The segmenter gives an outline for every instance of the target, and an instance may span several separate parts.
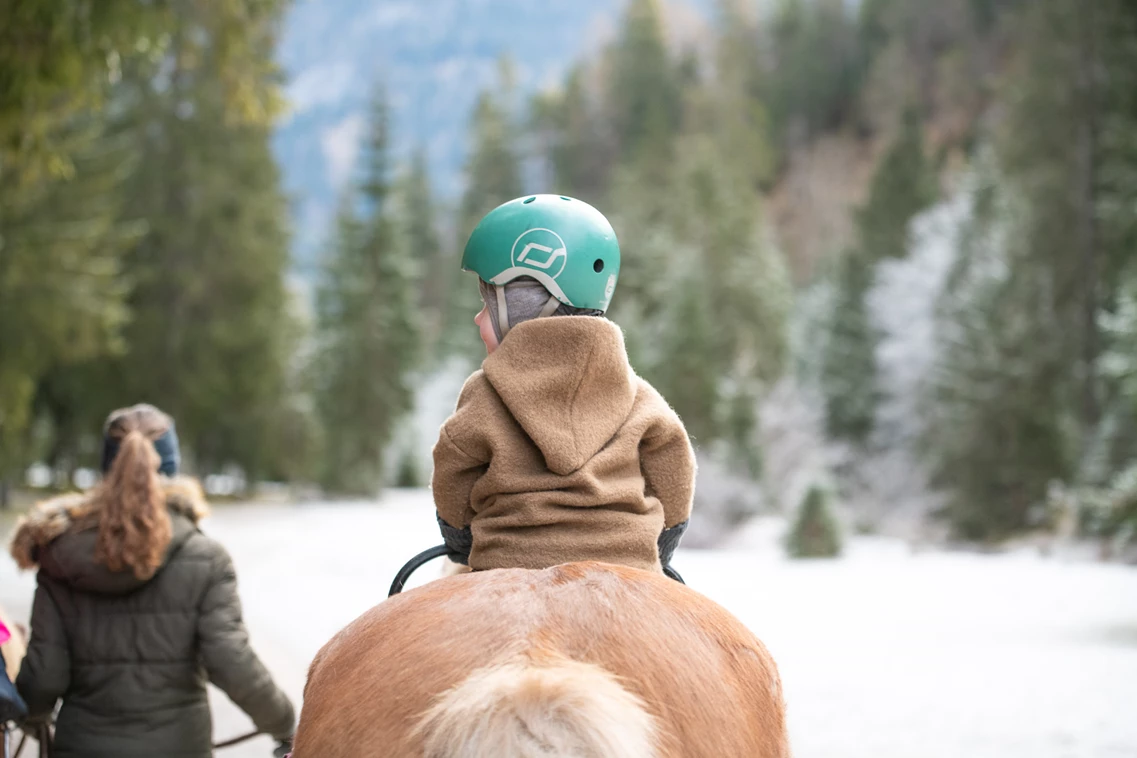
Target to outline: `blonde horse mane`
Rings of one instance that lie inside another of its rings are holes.
[[[530,660],[522,660],[490,666],[475,672],[445,694],[427,712],[413,734],[423,737],[425,758],[541,758],[549,756],[603,756],[607,758],[655,758],[656,725],[640,699],[623,688],[611,674],[597,666],[566,659],[534,665]]]

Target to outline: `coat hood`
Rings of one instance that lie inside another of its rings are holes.
[[[21,569],[39,568],[54,578],[82,591],[106,594],[125,594],[143,586],[150,579],[139,579],[130,571],[113,571],[95,561],[98,515],[88,495],[81,493],[61,496],[39,503],[17,524],[10,548],[11,554]],[[171,519],[172,535],[163,564],[189,537],[209,511],[197,480],[186,477],[162,480]]]
[[[579,469],[609,442],[628,418],[636,398],[636,377],[628,361],[622,332],[614,323],[602,317],[551,317],[524,322],[514,327],[500,345],[482,364],[485,376],[510,412],[542,453],[549,470],[559,475],[567,475]]]

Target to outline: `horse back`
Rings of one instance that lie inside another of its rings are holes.
[[[544,570],[495,570],[446,578],[391,598],[367,612],[330,641],[312,663],[296,745],[297,755],[356,755],[352,745],[385,746],[389,755],[422,755],[422,746],[412,729],[440,696],[480,669],[523,661],[534,667],[565,659],[600,666],[643,702],[658,727],[659,756],[781,758],[787,756],[782,689],[775,665],[762,643],[732,615],[702,595],[660,575],[606,564],[577,562]]]

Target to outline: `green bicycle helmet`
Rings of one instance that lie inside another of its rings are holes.
[[[466,245],[461,264],[463,270],[476,273],[485,283],[496,288],[501,300],[504,285],[521,277],[530,277],[540,283],[552,296],[544,315],[550,315],[560,303],[579,309],[605,312],[610,304],[620,272],[620,251],[614,230],[602,213],[583,201],[556,195],[531,195],[504,203],[488,213],[474,229]]]

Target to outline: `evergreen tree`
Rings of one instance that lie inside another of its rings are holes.
[[[466,187],[461,202],[459,217],[457,247],[446,267],[449,312],[444,340],[448,352],[479,362],[486,355],[477,330],[472,324],[473,318],[483,307],[474,275],[462,272],[459,267],[462,251],[470,233],[483,216],[497,206],[521,195],[523,191],[518,150],[518,130],[513,115],[507,107],[509,94],[508,90],[498,95],[484,92],[480,95],[472,119],[473,146],[466,170]]]
[[[34,460],[45,462],[58,476],[70,478],[78,467],[96,468],[100,463],[102,426],[109,410],[120,400],[114,388],[118,376],[111,371],[107,355],[80,362],[64,362],[45,371],[38,383],[32,408],[34,434],[25,436],[25,445],[31,440],[22,463],[26,465]]]
[[[74,177],[76,169],[73,159],[75,121],[90,123],[90,115],[104,103],[112,85],[121,77],[123,65],[137,58],[161,54],[162,36],[170,30],[172,17],[159,4],[84,0],[32,0],[7,3],[0,6],[0,71],[5,72],[0,90],[0,159],[6,187],[27,181],[40,182]]]
[[[782,0],[775,12],[770,27],[771,67],[765,84],[774,134],[780,148],[786,150],[836,128],[846,121],[858,92],[856,27],[842,0]]]
[[[79,118],[66,130],[67,140],[55,144],[66,151],[73,172],[70,177],[52,181],[4,182],[0,187],[0,421],[0,480],[29,462],[26,432],[33,415],[33,401],[38,385],[48,373],[75,366],[123,347],[118,334],[127,316],[123,301],[125,290],[121,276],[123,251],[139,231],[135,226],[120,224],[122,169],[131,165],[131,155],[121,136],[111,133],[95,119]]]
[[[715,347],[718,364],[727,372],[740,370],[765,384],[774,382],[785,368],[788,352],[785,331],[791,297],[787,271],[780,253],[770,245],[761,223],[761,204],[743,164],[734,163],[722,147],[705,138],[693,138],[683,143],[683,155],[671,194],[673,204],[670,215],[681,239],[700,248],[699,264],[708,278],[709,294],[717,319]]]
[[[558,192],[596,204],[601,203],[611,182],[614,147],[601,122],[603,117],[586,86],[587,69],[578,66],[568,74],[563,91],[543,93],[533,104],[532,127],[538,134],[547,168],[553,178],[547,185]]]
[[[660,338],[660,362],[650,373],[656,387],[683,418],[688,432],[696,444],[705,445],[722,436],[716,424],[721,382],[716,367],[721,365],[716,359],[714,322],[711,313],[713,301],[702,267],[696,263],[699,251],[686,248],[687,265],[669,290],[670,302],[665,310],[666,318]]]
[[[908,253],[910,238],[910,223],[917,214],[932,204],[936,198],[935,173],[925,155],[922,124],[915,110],[909,109],[904,118],[899,133],[882,158],[873,176],[867,203],[855,211],[854,218],[861,250],[868,260],[875,261],[887,258],[902,258]]]
[[[1005,242],[1014,225],[1008,221],[1019,213],[994,181],[976,192],[972,219],[963,239],[959,260],[942,297],[938,339],[941,346],[931,388],[927,445],[934,481],[948,493],[944,514],[957,535],[972,540],[998,540],[1026,527],[1044,499],[1048,483],[1071,475],[1068,404],[1062,402],[1062,354],[1051,334],[1054,324],[1040,270],[1016,270]]]
[[[610,79],[606,104],[621,158],[650,166],[651,176],[659,177],[672,156],[673,140],[680,128],[682,117],[682,99],[677,73],[668,52],[663,27],[663,19],[657,0],[632,0],[626,12],[619,39],[610,52]]]
[[[876,378],[875,348],[878,338],[870,319],[865,297],[872,283],[873,262],[851,251],[836,264],[834,298],[823,338],[820,368],[820,387],[824,397],[826,429],[831,437],[861,443],[866,442],[873,429],[879,394]]]
[[[107,2],[103,0],[21,0],[0,5],[0,71],[4,71],[4,85],[0,90],[0,165],[5,166],[5,181],[67,176],[73,171],[67,133],[58,129],[76,117],[97,112],[107,101],[112,89],[134,63],[168,58],[171,40],[193,26],[208,43],[211,58],[219,64],[217,83],[227,118],[268,124],[280,104],[280,96],[262,87],[265,76],[274,74],[275,62],[265,56],[258,34],[264,30],[266,20],[275,25],[287,4],[287,0],[216,0],[207,4],[156,2]],[[195,66],[195,55],[182,55],[179,66]]]
[[[77,2],[26,3],[0,10],[0,37],[12,40],[0,55],[6,85],[0,97],[0,225],[6,243],[0,258],[0,309],[17,308],[19,335],[0,335],[0,434],[11,446],[28,420],[31,388],[39,386],[37,407],[54,429],[51,456],[76,449],[78,429],[113,403],[137,401],[139,392],[172,410],[191,407],[179,385],[139,378],[159,373],[173,353],[161,338],[135,346],[132,339],[149,328],[158,334],[170,320],[141,326],[154,312],[133,313],[125,335],[118,328],[158,285],[164,263],[139,251],[156,248],[161,231],[184,207],[165,200],[191,198],[226,215],[234,227],[244,221],[243,200],[221,200],[227,178],[192,184],[177,165],[163,174],[165,157],[197,153],[193,139],[229,146],[236,160],[222,159],[216,169],[228,172],[233,164],[239,183],[255,174],[275,192],[275,168],[265,146],[279,98],[272,51],[282,3],[227,0],[206,5]],[[252,220],[267,247],[279,241],[277,256],[282,269],[285,253],[280,204]],[[266,294],[273,289],[274,262],[266,258],[269,269],[257,272]],[[232,238],[229,250],[244,244],[232,227],[218,236]],[[254,349],[280,352],[272,339],[255,342]],[[260,322],[259,297],[251,297],[250,318]],[[186,421],[191,459],[196,420]],[[271,395],[263,385],[252,394],[271,405]],[[0,451],[0,468],[20,463]],[[129,354],[112,367],[114,352]],[[162,251],[187,263],[176,250]],[[185,219],[192,230],[200,219]]]
[[[450,262],[444,254],[439,236],[435,214],[435,203],[431,188],[425,152],[420,148],[413,155],[408,170],[399,182],[397,196],[398,214],[403,223],[402,239],[408,254],[419,264],[417,273],[421,278],[420,296],[416,304],[424,344],[433,345],[439,337],[446,306],[447,267]]]
[[[629,351],[635,365],[666,395],[700,443],[728,442],[737,459],[756,474],[757,456],[752,437],[758,393],[779,377],[788,359],[786,332],[790,295],[787,271],[778,253],[767,244],[758,222],[758,199],[742,168],[730,164],[713,140],[699,137],[685,140],[667,185],[647,189],[635,169],[625,169],[618,178],[613,204],[620,212],[612,218],[620,236],[623,261],[620,286],[613,304],[613,318],[627,330]]]
[[[382,483],[385,451],[400,418],[409,410],[413,398],[409,378],[418,357],[419,337],[415,298],[415,262],[401,233],[405,222],[398,218],[392,198],[388,106],[381,92],[373,104],[359,193],[349,192],[340,206],[336,236],[324,265],[317,300],[318,325],[317,404],[325,435],[325,457],[321,482],[327,490],[365,496],[375,494]]]
[[[1095,468],[1092,454],[1084,455],[1079,476],[1085,484],[1100,485],[1113,471],[1124,471],[1137,454],[1137,388],[1124,367],[1134,365],[1132,347],[1137,344],[1137,320],[1132,317],[1137,288],[1137,218],[1131,211],[1137,199],[1137,8],[1119,0],[1100,0],[1091,6],[1081,40],[1083,64],[1081,87],[1098,114],[1083,130],[1082,156],[1093,158],[1097,167],[1092,173],[1083,172],[1083,203],[1092,188],[1093,216],[1083,215],[1082,255],[1090,271],[1083,270],[1083,289],[1088,284],[1085,274],[1096,273],[1096,305],[1099,311],[1095,326],[1105,325],[1083,349],[1084,360],[1097,369],[1097,386],[1082,391],[1082,411],[1096,411],[1099,420],[1090,443],[1102,449],[1103,462]],[[1093,355],[1100,350],[1100,360]]]
[[[140,158],[137,171],[128,180],[126,213],[146,224],[146,232],[125,258],[132,284],[129,302],[133,317],[124,334],[129,351],[116,365],[119,405],[149,398],[176,417],[187,454],[205,471],[236,463],[254,477],[266,470],[272,418],[283,400],[288,352],[288,312],[284,278],[288,263],[287,205],[280,188],[280,175],[270,150],[271,125],[258,117],[240,120],[228,110],[226,91],[233,75],[220,51],[226,45],[212,36],[237,33],[258,61],[251,68],[260,74],[249,97],[269,109],[279,84],[272,62],[280,9],[274,2],[248,8],[236,30],[224,26],[223,6],[177,6],[182,16],[160,71],[147,66],[127,71],[118,122],[133,135]]]
[[[1117,288],[1132,257],[1132,215],[1110,212],[1136,197],[1135,184],[1124,179],[1132,159],[1133,122],[1132,53],[1135,15],[1126,4],[1107,0],[1089,4],[1057,3],[1024,5],[1016,16],[1019,46],[1003,97],[1010,105],[1006,132],[998,142],[997,188],[978,198],[976,220],[945,306],[941,336],[946,345],[933,408],[942,425],[928,446],[940,481],[950,493],[947,515],[956,531],[974,539],[998,539],[1031,525],[1044,504],[1049,483],[1059,479],[1089,485],[1107,485],[1112,465],[1133,450],[1128,413],[1113,411],[1109,400],[1120,386],[1100,357],[1103,346],[1124,344],[1124,330],[1101,332],[1102,312],[1124,314]],[[986,259],[972,253],[978,242],[985,242]],[[1099,451],[1104,436],[1115,450]]]
[[[1099,321],[1107,326],[1102,341],[1105,352],[1103,406],[1112,410],[1102,421],[1118,426],[1117,443],[1112,453],[1116,468],[1137,456],[1137,254],[1137,215],[1131,211],[1137,201],[1137,44],[1137,9],[1118,0],[1098,3],[1103,31],[1099,52],[1102,69],[1110,74],[1101,81],[1101,100],[1108,106],[1101,120],[1101,169],[1098,209],[1102,243],[1106,250],[1103,277],[1117,283],[1116,303],[1106,303]]]
[[[483,92],[477,103],[472,121],[473,141],[472,151],[467,166],[467,185],[461,201],[461,228],[468,233],[489,210],[520,195],[522,191],[518,151],[518,132],[512,116],[505,104],[505,96]]]
[[[911,111],[900,133],[892,143],[874,173],[866,203],[854,212],[857,247],[847,251],[835,267],[834,298],[823,344],[820,381],[825,403],[827,432],[834,437],[858,443],[866,442],[873,429],[879,394],[877,383],[875,353],[878,336],[871,322],[865,298],[872,284],[875,264],[882,259],[903,257],[909,252],[911,220],[934,200],[934,176],[925,158],[920,122]]]
[[[794,521],[786,538],[786,546],[791,558],[827,558],[839,556],[842,548],[841,532],[832,510],[829,493],[818,486],[814,486],[809,489],[797,511]]]
[[[146,40],[168,28],[159,9],[128,4],[107,4],[79,0],[69,3],[39,2],[7,3],[0,8],[0,172],[0,481],[23,467],[31,453],[27,436],[36,389],[46,372],[79,363],[118,348],[117,329],[125,319],[124,290],[119,274],[121,253],[133,230],[118,223],[121,176],[133,159],[127,141],[107,128],[101,108],[121,74],[121,64],[146,55]]]
[[[402,488],[411,488],[424,486],[423,478],[420,475],[417,462],[414,454],[410,451],[404,451],[399,460],[398,466],[395,478],[395,486]]]
[[[709,110],[710,123],[702,131],[714,134],[725,153],[732,156],[743,176],[755,186],[770,177],[772,160],[766,108],[762,100],[764,78],[762,70],[762,41],[756,20],[748,15],[742,0],[720,0],[715,75],[711,94],[714,104]]]

